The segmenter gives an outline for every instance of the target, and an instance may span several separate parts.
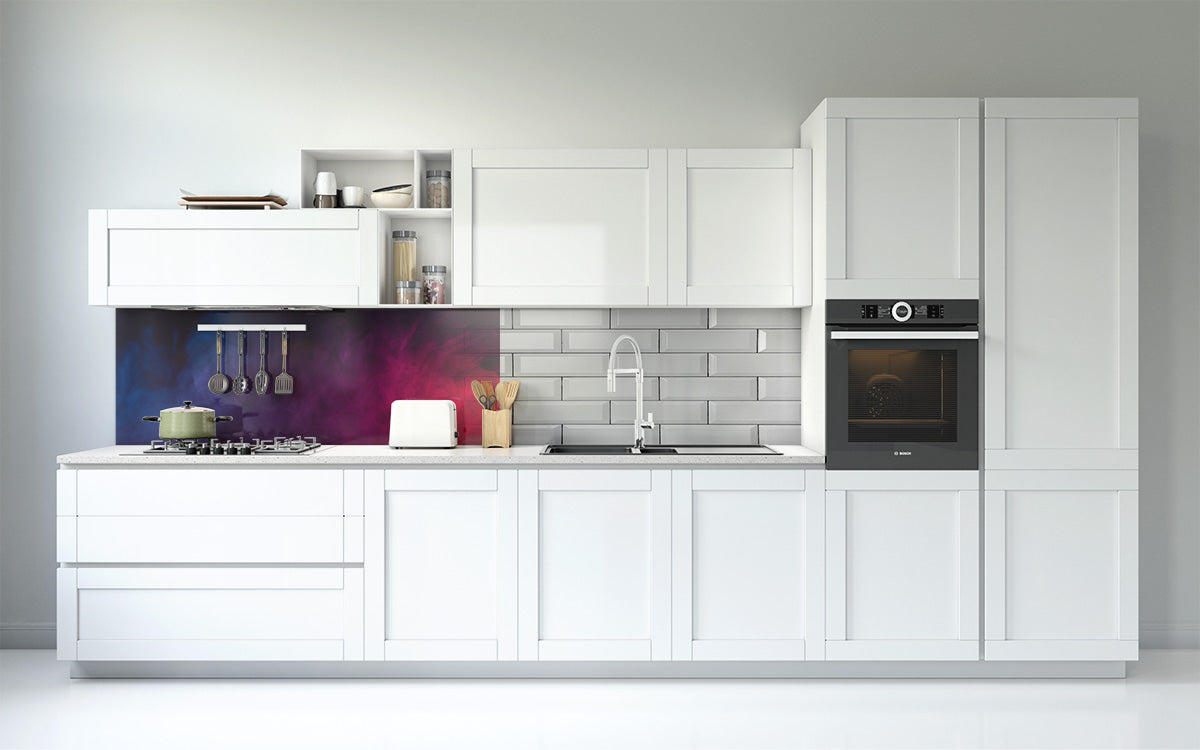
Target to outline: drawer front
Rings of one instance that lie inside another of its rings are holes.
[[[320,517],[156,516],[80,516],[76,521],[76,561],[82,563],[122,562],[139,563],[186,563],[203,562],[226,563],[344,563],[344,519],[340,516]]]
[[[75,586],[68,579],[59,581],[72,589],[60,592],[70,606],[60,608],[60,630],[72,635],[64,658],[83,660],[333,660],[361,658],[361,570],[276,568],[272,569],[204,568],[194,569],[142,568],[85,569],[74,570]]]
[[[339,516],[343,514],[343,472],[339,470],[273,469],[170,469],[151,469],[80,470],[77,474],[77,514],[88,516],[182,516],[205,515],[240,516]]]

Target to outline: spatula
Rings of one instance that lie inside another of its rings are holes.
[[[282,364],[281,371],[276,377],[274,383],[274,393],[277,395],[289,395],[293,393],[293,377],[287,373],[288,341],[288,333],[285,329],[282,334]]]
[[[265,330],[260,330],[260,369],[255,376],[255,392],[259,395],[266,395],[270,382],[270,376],[266,369],[266,356],[267,334]]]

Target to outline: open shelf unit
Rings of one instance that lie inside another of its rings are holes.
[[[413,207],[377,209],[386,220],[380,250],[385,260],[383,304],[395,303],[391,235],[393,231],[408,230],[417,232],[417,268],[426,265],[442,265],[448,268],[447,289],[453,289],[453,235],[452,224],[453,208],[425,208],[425,171],[435,169],[452,170],[452,201],[455,189],[452,151],[448,148],[426,149],[301,149],[300,185],[297,194],[301,196],[301,207],[311,207],[314,197],[314,186],[317,172],[330,171],[336,175],[338,187],[357,185],[363,187],[366,198],[366,209],[374,208],[370,199],[372,191],[381,187],[406,183],[414,185]]]

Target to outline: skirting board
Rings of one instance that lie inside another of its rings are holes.
[[[653,662],[555,662],[551,663],[517,662],[125,662],[107,662],[71,662],[71,678],[395,678],[417,679],[430,678],[506,679],[511,678],[643,678],[654,679],[699,678],[704,679],[749,678],[753,679],[878,678],[1124,678],[1126,662],[906,662],[884,663],[848,662],[743,662],[739,663]]]
[[[0,626],[0,649],[56,649],[56,630],[54,624],[15,624]]]

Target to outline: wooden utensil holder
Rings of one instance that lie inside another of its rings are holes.
[[[508,448],[512,446],[512,412],[510,408],[500,410],[482,410],[482,444],[483,448],[494,447]]]

